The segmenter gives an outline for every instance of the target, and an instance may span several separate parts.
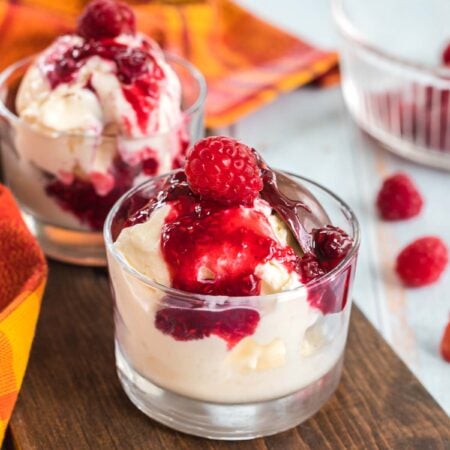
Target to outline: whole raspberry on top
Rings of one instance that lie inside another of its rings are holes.
[[[212,136],[199,141],[188,151],[185,169],[187,180],[192,191],[202,196],[227,205],[242,204],[251,204],[263,187],[260,168],[252,149],[236,140],[222,136]]]
[[[401,173],[397,173],[385,180],[377,197],[376,203],[381,217],[387,220],[398,220],[411,218],[419,214],[423,205],[423,200],[421,195],[413,182],[408,175]]]
[[[397,257],[396,268],[397,273],[405,284],[412,287],[417,287],[430,284],[438,280],[448,263],[448,252],[447,248],[440,238],[432,236],[428,236],[416,240],[404,248]]]
[[[131,8],[124,2],[112,0],[95,0],[89,3],[78,20],[76,33],[87,39],[92,39],[113,38],[123,33],[131,34],[135,32],[135,17]]]
[[[440,347],[440,351],[443,358],[445,360],[450,363],[450,322],[449,320],[442,336]]]

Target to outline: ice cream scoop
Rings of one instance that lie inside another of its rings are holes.
[[[243,144],[226,137],[215,136],[198,142],[188,153],[185,170],[177,172],[170,176],[157,197],[149,199],[146,204],[128,217],[115,245],[129,263],[139,271],[160,284],[184,291],[200,294],[236,296],[252,296],[289,290],[324,274],[333,268],[345,257],[350,241],[342,230],[327,227],[329,219],[322,206],[306,188],[297,185],[289,177],[278,175],[267,166],[254,150]],[[292,199],[279,190],[278,182],[282,182],[286,193],[292,193]],[[336,252],[321,248],[325,244]],[[302,233],[295,233],[300,228]]]
[[[336,372],[344,346],[349,312],[348,299],[354,267],[355,243],[345,231],[333,224],[331,217],[343,218],[340,204],[318,202],[331,195],[311,182],[271,169],[253,149],[229,137],[213,136],[198,142],[188,150],[185,167],[149,181],[131,191],[119,201],[110,213],[105,229],[109,265],[116,307],[116,351],[119,373],[126,390],[137,381],[150,392],[154,386],[179,398],[229,405],[271,401],[298,392],[313,397],[331,389],[329,374]],[[302,229],[303,242],[295,232]],[[152,405],[144,410],[152,416]]]
[[[75,32],[58,38],[34,60],[21,82],[16,99],[16,111],[20,118],[30,126],[20,127],[17,134],[17,150],[21,158],[46,174],[45,195],[65,212],[72,213],[74,225],[101,228],[107,211],[122,193],[148,176],[165,172],[180,164],[187,145],[187,138],[181,104],[181,86],[178,77],[156,42],[135,30],[134,14],[127,4],[110,0],[97,0],[90,3],[80,18]],[[54,137],[52,148],[40,143],[39,135]],[[89,205],[98,205],[93,211]]]

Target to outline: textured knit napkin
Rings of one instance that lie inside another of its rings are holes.
[[[322,85],[336,80],[337,53],[323,51],[257,18],[230,0],[194,0],[130,1],[137,15],[138,29],[156,39],[164,49],[178,54],[192,61],[204,74],[208,83],[208,96],[206,106],[206,125],[212,127],[227,126],[252,111],[271,101],[280,94],[316,80]],[[0,0],[0,40],[2,51],[0,55],[0,68],[24,56],[42,50],[58,35],[73,30],[76,18],[87,1],[79,0]]]
[[[47,274],[47,268],[44,256],[37,243],[24,224],[16,204],[8,190],[0,184],[0,448],[4,434],[21,386],[27,364],[39,311]]]

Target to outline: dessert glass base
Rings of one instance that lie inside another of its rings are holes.
[[[121,351],[116,341],[116,362],[119,379],[128,397],[136,407],[149,417],[173,429],[186,433],[210,439],[225,440],[245,440],[274,434],[287,430],[300,424],[316,413],[331,396],[337,388],[341,376],[343,357],[323,376],[307,386],[288,395],[268,401],[240,404],[230,404],[212,403],[193,399],[180,395],[158,386],[134,370]]]
[[[51,258],[63,262],[85,266],[106,266],[106,254],[102,232],[73,230],[49,224],[39,220],[36,216],[29,214],[22,209],[22,215],[28,227],[39,242],[41,247],[46,255]]]

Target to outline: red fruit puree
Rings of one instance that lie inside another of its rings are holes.
[[[141,173],[151,176],[156,174],[158,169],[158,162],[153,158],[149,158],[134,166],[130,166],[123,162],[120,157],[116,157],[113,166],[112,175],[115,181],[113,189],[106,194],[102,196],[97,193],[92,183],[88,180],[84,180],[76,177],[69,185],[51,175],[52,180],[46,184],[46,193],[55,199],[61,208],[71,213],[77,217],[81,223],[86,224],[94,230],[101,230],[107,215],[115,202],[128,190],[132,187],[134,178]]]
[[[271,237],[270,225],[265,215],[258,211],[241,205],[227,206],[210,198],[206,199],[192,192],[183,172],[178,172],[170,178],[158,197],[150,200],[146,206],[136,211],[123,225],[129,226],[146,221],[153,210],[170,201],[172,207],[162,229],[161,249],[170,272],[173,288],[200,294],[232,296],[255,296],[261,293],[261,281],[255,273],[257,266],[275,258],[284,265],[288,272],[297,272],[304,283],[325,274],[338,264],[347,254],[351,246],[351,239],[341,230],[332,226],[313,231],[311,238],[314,244],[314,252],[301,258],[289,247],[284,247]],[[157,312],[155,322],[158,329],[178,340],[190,340],[215,335],[225,340],[230,348],[244,337],[253,334],[259,321],[259,312],[246,308],[224,309],[216,312],[197,309],[183,309],[172,306],[175,302],[167,295],[164,302],[167,306]],[[308,290],[308,301],[325,314],[340,311],[345,305],[351,267],[333,282]],[[204,269],[204,279],[198,279],[199,268]],[[229,299],[226,306],[232,306],[233,300]]]
[[[164,80],[164,73],[151,53],[151,46],[147,41],[143,40],[140,48],[134,48],[118,42],[113,39],[102,39],[100,40],[88,40],[77,46],[70,48],[63,53],[50,55],[45,63],[44,72],[53,90],[62,83],[70,83],[89,58],[97,56],[115,63],[117,67],[117,77],[121,81],[123,94],[135,111],[141,131],[145,133],[150,113],[158,103],[160,94],[159,84]],[[92,91],[92,84],[88,84]]]

